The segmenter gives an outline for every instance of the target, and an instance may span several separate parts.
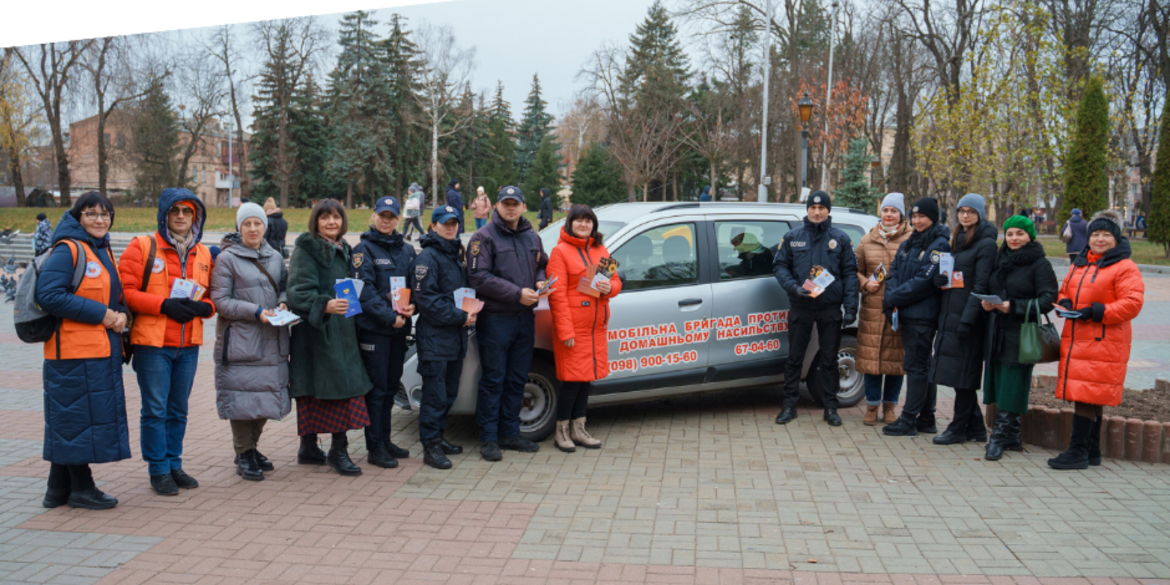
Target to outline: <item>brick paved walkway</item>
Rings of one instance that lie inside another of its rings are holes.
[[[565,583],[792,583],[796,585],[888,584],[1090,585],[1170,581],[1170,466],[1111,461],[1085,472],[1051,472],[1044,463],[1053,453],[1033,448],[995,463],[981,461],[981,446],[934,447],[927,437],[893,439],[860,424],[860,408],[847,411],[844,426],[834,430],[807,413],[786,428],[772,423],[778,401],[773,388],[591,410],[590,427],[606,448],[563,455],[547,442],[537,454],[507,453],[502,463],[488,464],[477,457],[473,420],[453,418],[453,439],[469,447],[449,473],[432,470],[413,458],[394,471],[366,466],[360,433],[351,434],[351,450],[366,474],[354,479],[294,463],[297,439],[292,419],[269,424],[261,447],[278,468],[262,483],[243,482],[234,473],[229,426],[215,417],[211,362],[204,350],[192,402],[185,467],[203,486],[168,499],[151,493],[137,443],[137,390],[132,370],[125,369],[134,460],[95,467],[95,476],[121,503],[112,511],[39,508],[48,466],[41,459],[40,349],[0,335],[0,583],[357,583],[540,584]],[[394,441],[420,455],[414,414],[396,414]],[[0,330],[10,330],[11,312],[0,310]],[[938,412],[948,414],[951,401],[943,398]]]

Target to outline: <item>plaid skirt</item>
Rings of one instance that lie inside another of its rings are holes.
[[[359,396],[350,399],[332,400],[304,397],[296,398],[298,435],[341,432],[362,428],[371,425],[364,396]]]

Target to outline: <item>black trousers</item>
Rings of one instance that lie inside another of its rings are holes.
[[[817,332],[819,345],[816,357],[810,369],[810,375],[819,374],[824,394],[824,409],[837,409],[840,386],[840,379],[837,367],[837,359],[841,338],[842,313],[840,306],[817,310],[793,308],[789,311],[788,333],[789,351],[785,371],[783,408],[795,408],[799,400],[799,386],[805,355],[815,326]]]
[[[447,417],[458,395],[459,385],[463,367],[463,359],[448,361],[436,361],[428,360],[419,362],[418,371],[423,380],[422,397],[418,419],[420,439],[425,447],[441,440],[446,430]]]
[[[901,416],[911,420],[918,419],[931,422],[935,420],[935,409],[937,397],[937,384],[933,383],[930,364],[936,330],[936,326],[933,322],[901,321],[899,331],[905,349],[903,366],[906,376],[906,400]]]
[[[963,389],[955,388],[954,415],[951,423],[947,429],[956,434],[961,434],[965,433],[969,436],[978,434],[980,429],[985,424],[983,415],[976,390]]]
[[[390,442],[392,409],[394,405],[394,397],[398,390],[403,371],[407,345],[405,336],[384,336],[362,331],[358,335],[363,363],[373,386],[365,396],[365,400],[371,424],[365,429],[366,446],[368,451],[379,445],[385,446]]]
[[[558,422],[585,417],[591,386],[591,382],[562,382],[558,398],[557,417]]]

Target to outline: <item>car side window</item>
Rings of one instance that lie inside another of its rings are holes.
[[[717,252],[720,265],[720,280],[724,281],[773,275],[772,268],[774,258],[783,237],[790,229],[789,223],[781,221],[752,221],[731,220],[716,222],[716,238]]]
[[[849,224],[833,222],[833,226],[844,231],[848,235],[855,247],[866,234],[868,230],[865,230],[859,226]]]
[[[623,291],[629,291],[697,284],[699,271],[697,263],[695,223],[684,223],[658,227],[642,232],[623,244],[612,256],[619,262],[619,269],[624,276]]]

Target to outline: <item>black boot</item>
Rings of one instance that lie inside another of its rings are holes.
[[[257,463],[259,467],[262,471],[274,471],[274,466],[271,461],[258,451],[258,449],[254,449]],[[239,464],[240,455],[236,454],[234,461],[234,464]]]
[[[826,422],[831,426],[837,427],[842,426],[842,421],[836,409],[825,409],[823,417]]]
[[[1066,470],[1076,469],[1081,470],[1089,468],[1089,436],[1096,420],[1074,415],[1073,426],[1068,450],[1054,458],[1050,458],[1047,462],[1052,469]]]
[[[385,444],[385,448],[392,458],[401,459],[409,458],[410,454],[409,450],[398,446],[389,440]],[[462,452],[461,447],[459,452]]]
[[[464,451],[463,446],[450,443],[445,437],[441,437],[438,442],[445,455],[462,454]]]
[[[968,433],[969,421],[972,415],[972,411],[975,407],[975,391],[960,389],[955,389],[954,412],[952,420],[943,433],[937,435],[932,441],[935,445],[949,445],[965,443],[968,439]]]
[[[260,481],[265,480],[263,470],[259,467],[259,463],[255,457],[256,453],[256,449],[251,449],[241,454],[237,455],[237,473],[242,479],[250,481]]]
[[[367,461],[375,466],[388,469],[393,468],[397,468],[399,464],[396,458],[391,455],[384,446],[379,445],[368,451]]]
[[[915,422],[915,426],[918,433],[931,434],[937,433],[936,419],[933,413],[932,414],[926,415],[920,414]]]
[[[46,508],[55,508],[66,504],[69,498],[71,489],[71,479],[68,466],[51,463],[48,479],[48,484],[46,494],[42,504]]]
[[[794,420],[797,416],[797,412],[795,407],[789,407],[785,406],[775,419],[776,424],[784,425]]]
[[[326,462],[328,466],[343,476],[360,476],[362,473],[361,468],[352,462],[347,451],[348,440],[345,432],[332,433],[332,442],[331,447],[326,457]]]
[[[73,465],[69,467],[70,481],[70,494],[67,502],[70,507],[98,510],[114,508],[117,504],[117,499],[104,493],[97,488],[92,477],[92,473],[88,465]]]
[[[1088,441],[1088,462],[1090,466],[1097,466],[1101,465],[1102,461],[1100,446],[1101,429],[1103,421],[1103,416],[1098,416],[1095,420],[1089,434]]]
[[[900,416],[896,421],[883,427],[882,432],[888,436],[906,436],[913,437],[919,435],[913,419],[909,419],[904,416]]]
[[[314,465],[322,465],[326,463],[326,458],[325,454],[320,448],[318,444],[318,435],[314,433],[305,435],[300,437],[300,447],[298,451],[297,460],[297,464]]]
[[[440,470],[448,470],[452,468],[452,463],[445,454],[439,442],[424,446],[424,464]]]
[[[1002,411],[997,411],[995,423],[988,443],[986,447],[985,460],[996,461],[1002,458],[1004,450],[1022,451],[1023,447],[1020,438],[1020,429],[1019,414]]]
[[[1008,412],[1007,415],[1007,425],[1005,431],[1004,449],[1021,452],[1024,451],[1021,434],[1021,414]]]

